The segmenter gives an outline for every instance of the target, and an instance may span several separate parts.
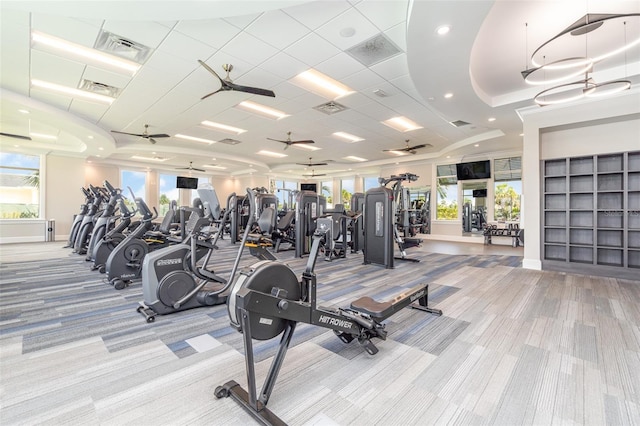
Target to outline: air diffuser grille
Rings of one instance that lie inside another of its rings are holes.
[[[460,127],[465,126],[471,124],[467,122],[462,120],[455,120],[457,121],[452,121],[449,123],[455,127]]]
[[[352,57],[368,67],[392,57],[402,52],[388,37],[381,33],[345,51]]]
[[[115,98],[120,94],[121,90],[122,89],[102,83],[89,80],[83,79],[81,84],[79,88],[85,91]]]
[[[151,53],[151,48],[126,38],[107,31],[103,30],[99,35],[94,47],[99,50],[113,54],[133,61],[141,64],[145,62]]]
[[[241,143],[241,141],[234,139],[228,138],[224,138],[226,139],[219,140],[218,143],[221,143],[231,145],[236,145]]]
[[[347,107],[336,102],[332,101],[313,107],[316,110],[324,113],[328,115],[330,115],[341,112],[348,109]]]

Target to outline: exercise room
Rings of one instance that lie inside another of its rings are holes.
[[[355,0],[67,1],[2,0],[0,10],[0,421],[4,425],[298,425],[302,426],[437,425],[640,425],[640,4],[636,1]]]

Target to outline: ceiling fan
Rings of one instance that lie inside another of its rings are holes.
[[[268,140],[277,141],[285,144],[287,145],[283,148],[286,150],[290,145],[299,144],[305,144],[316,143],[312,140],[302,140],[292,141],[290,135],[291,137],[291,131],[287,132],[287,139],[285,140],[271,139],[273,138],[267,138]]]
[[[176,170],[185,170],[192,171],[205,172],[206,170],[193,167],[193,162],[189,162],[189,166],[188,167],[176,168]]]
[[[404,148],[383,150],[383,152],[407,152],[412,154],[416,154],[417,153],[417,149],[419,149],[427,147],[432,147],[432,145],[430,144],[422,144],[411,146],[409,146],[409,139],[405,140],[406,145]]]
[[[315,177],[326,176],[326,174],[315,174],[315,172],[312,168],[312,173],[310,174],[304,174],[301,176],[310,177]]]
[[[221,87],[217,90],[202,97],[201,100],[202,100],[221,91],[239,91],[258,95],[275,97],[275,93],[271,90],[234,84],[230,78],[229,74],[233,69],[233,65],[229,64],[223,64],[222,67],[227,74],[223,80],[214,70],[201,60],[197,60],[202,66],[216,77],[221,82]]]
[[[312,157],[309,157],[309,162],[307,163],[296,163],[296,164],[305,166],[310,167],[317,166],[321,166],[328,165],[328,163],[326,162],[312,162]]]
[[[25,140],[31,140],[33,139],[29,136],[20,135],[2,132],[0,132],[0,136],[10,137],[13,138]]]
[[[140,134],[124,132],[121,131],[111,130],[112,133],[122,134],[127,135],[139,137],[146,139],[153,144],[157,143],[156,142],[155,138],[166,138],[171,136],[167,134],[150,134],[148,133],[148,129],[149,125],[145,123],[144,128],[144,132]]]

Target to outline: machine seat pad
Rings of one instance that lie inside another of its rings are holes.
[[[371,298],[372,297],[364,296],[356,300],[351,303],[351,308],[355,310],[369,315],[373,318],[380,319],[384,319],[391,315],[394,311],[392,305],[393,307],[393,300],[389,301],[382,302],[378,302]]]

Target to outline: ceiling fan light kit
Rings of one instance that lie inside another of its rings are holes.
[[[584,97],[605,96],[631,88],[631,80],[617,79],[600,83],[595,82],[589,75],[596,64],[614,56],[625,52],[640,43],[640,13],[631,14],[586,14],[557,35],[539,46],[531,55],[530,60],[534,67],[520,72],[527,84],[551,86],[540,92],[534,97],[534,101],[541,106],[575,101]],[[572,82],[567,81],[584,74],[584,79]],[[627,33],[634,36],[631,40],[627,40]],[[572,53],[568,56],[564,56],[567,49]]]

